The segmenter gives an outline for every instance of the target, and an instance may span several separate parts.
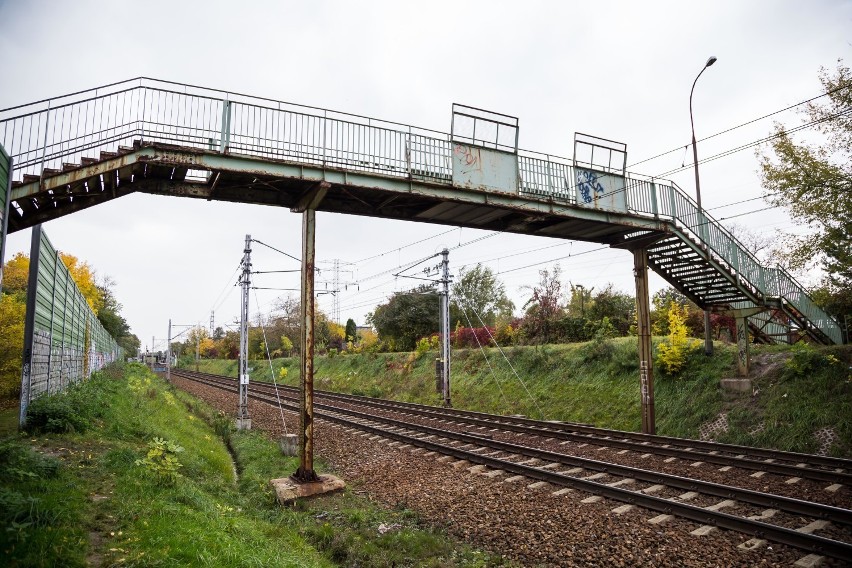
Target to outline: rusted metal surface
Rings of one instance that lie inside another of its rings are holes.
[[[116,153],[154,143],[198,153],[199,170],[224,172],[231,166],[245,174],[252,171],[278,179],[326,181],[342,188],[358,187],[349,201],[362,200],[361,207],[338,200],[338,212],[381,216],[406,219],[417,218],[408,210],[370,209],[361,192],[370,188],[501,208],[524,209],[517,196],[541,198],[531,209],[550,207],[549,214],[567,219],[587,218],[584,213],[599,213],[589,231],[532,225],[530,233],[618,245],[619,233],[602,225],[649,227],[647,218],[678,227],[686,240],[700,242],[708,261],[719,258],[723,276],[735,278],[737,288],[751,285],[766,297],[784,297],[792,308],[784,310],[813,338],[821,342],[842,343],[841,326],[810,299],[804,288],[783,270],[765,266],[726,229],[672,182],[624,172],[626,144],[577,133],[573,159],[518,149],[518,118],[465,105],[453,105],[453,123],[449,134],[366,117],[190,85],[140,78],[0,110],[0,141],[16,161],[16,176],[37,187],[17,202],[9,224],[12,231],[34,225],[26,213],[53,208],[55,217],[67,212],[53,196],[43,194],[49,183],[71,190],[83,174],[65,166],[79,162],[83,168],[119,157]],[[180,181],[170,175],[192,162],[161,162],[153,158],[137,178]],[[105,194],[119,193],[126,180],[119,175],[101,182],[93,170],[87,179]],[[706,286],[692,289],[702,309],[721,302],[712,296],[715,281],[706,278]],[[477,225],[451,217],[421,220],[466,226]],[[612,188],[589,172],[611,174]],[[506,227],[497,222],[480,228],[505,231]],[[217,199],[228,179],[216,179]],[[244,181],[242,189],[254,189],[255,180]],[[285,197],[286,204],[272,200],[270,204],[292,206],[292,198]],[[243,201],[232,192],[222,200]],[[675,286],[679,278],[663,274]],[[172,165],[172,170],[158,169],[160,165]],[[733,301],[749,299],[747,293]]]
[[[303,213],[302,240],[302,262],[301,311],[301,347],[300,370],[300,423],[299,427],[300,465],[293,477],[300,482],[313,482],[319,479],[313,467],[313,393],[315,298],[314,287],[316,210],[307,208]]]
[[[648,257],[646,249],[641,248],[633,251],[634,259],[634,270],[637,304],[637,324],[638,346],[640,365],[640,385],[642,416],[642,432],[646,434],[655,434],[654,383],[651,338],[650,305],[648,282]]]
[[[512,194],[518,194],[518,160],[515,154],[459,143],[454,143],[452,156],[453,170],[452,181],[454,186],[471,189],[477,189],[491,192],[493,191]]]
[[[618,175],[605,173],[587,169],[575,168],[576,176],[576,200],[578,205],[603,211],[611,211],[621,213],[627,213],[627,198],[626,193],[623,189],[625,185],[625,177]]]

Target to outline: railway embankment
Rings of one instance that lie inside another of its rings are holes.
[[[699,349],[689,355],[685,368],[675,376],[654,370],[657,434],[798,452],[852,458],[852,370],[852,347],[752,346],[752,391],[735,393],[721,387],[721,380],[736,376],[736,346],[717,343],[715,356],[707,359]],[[631,431],[641,430],[636,338],[620,338],[597,343],[533,346],[453,351],[452,380],[452,403],[457,408],[591,424],[599,427]],[[439,399],[435,389],[434,352],[413,353],[369,353],[320,355],[316,359],[315,389],[436,405]],[[251,380],[269,382],[274,379],[289,386],[298,385],[298,358],[273,359],[251,361]],[[237,361],[201,359],[199,370],[236,377]],[[184,365],[194,369],[194,362]]]
[[[30,408],[27,430],[6,429],[0,437],[0,552],[7,566],[147,566],[151,565],[218,566],[316,566],[355,565],[400,565],[453,559],[464,565],[504,565],[501,559],[477,552],[441,533],[421,526],[410,509],[384,510],[351,490],[284,509],[277,505],[268,480],[294,472],[298,461],[282,456],[275,442],[260,432],[236,432],[229,416],[167,384],[138,363],[96,372],[93,378],[62,393],[37,399]]]

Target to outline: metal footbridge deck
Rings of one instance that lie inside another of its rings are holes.
[[[766,308],[749,319],[754,334],[764,341],[794,341],[805,335],[822,344],[842,343],[841,327],[812,301],[801,285],[782,268],[763,266],[739,241],[672,182],[625,172],[626,147],[622,144],[577,134],[572,159],[519,150],[517,118],[455,104],[450,134],[360,116],[223,91],[144,78],[140,78],[20,106],[0,110],[0,142],[13,159],[8,232],[21,230],[134,192],[269,205],[416,221],[595,242],[626,249],[647,249],[649,267],[701,307],[712,310]]]

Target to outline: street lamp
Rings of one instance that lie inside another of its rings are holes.
[[[690,110],[690,117],[692,132],[692,140],[694,163],[695,182],[698,213],[698,220],[701,224],[702,210],[698,163],[697,148],[694,125],[692,105],[693,92],[696,84],[702,73],[710,66],[714,64],[718,59],[714,56],[710,56],[705,65],[696,77],[691,89],[689,102]],[[709,356],[713,354],[713,347],[710,320],[710,311],[704,310],[705,354]],[[700,234],[706,235],[706,230],[702,222],[699,230]],[[706,248],[706,239],[702,237],[702,241],[705,241],[704,245]],[[709,251],[705,248],[706,251],[709,259]]]

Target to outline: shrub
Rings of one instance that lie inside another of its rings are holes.
[[[486,327],[470,328],[457,326],[452,338],[452,344],[458,348],[469,348],[488,347],[492,345],[492,337],[495,332],[494,328]]]
[[[419,358],[430,351],[437,351],[440,347],[440,340],[438,334],[427,337],[422,337],[417,343],[415,349],[416,358]]]
[[[657,363],[667,374],[674,375],[682,371],[686,364],[688,355],[698,342],[688,339],[686,322],[687,308],[672,302],[668,311],[668,324],[670,332],[666,340],[658,346]]]
[[[39,453],[12,440],[0,443],[0,468],[0,475],[5,479],[49,478],[55,476],[60,468],[60,462],[56,458]]]
[[[502,325],[498,325],[494,338],[498,345],[505,346],[510,345],[514,345],[518,338],[518,334],[515,328],[511,324],[507,323]]]
[[[30,432],[59,433],[84,432],[92,425],[86,411],[78,406],[79,400],[70,393],[66,392],[52,395],[44,395],[31,402],[27,408],[27,417],[25,425],[26,430]]]
[[[614,352],[614,348],[612,344],[608,339],[614,337],[617,333],[615,327],[610,323],[609,318],[605,316],[597,325],[592,341],[583,347],[581,354],[584,362],[587,362],[611,359]]]
[[[136,465],[143,466],[156,477],[158,483],[166,485],[173,485],[181,475],[178,470],[183,466],[177,459],[177,454],[185,451],[182,447],[172,442],[156,436],[148,445],[148,451],[145,458],[136,460]]]
[[[842,367],[843,363],[832,354],[825,354],[805,343],[795,343],[792,349],[792,357],[785,363],[784,372],[784,377],[808,376],[825,369],[828,369],[835,366]]]

